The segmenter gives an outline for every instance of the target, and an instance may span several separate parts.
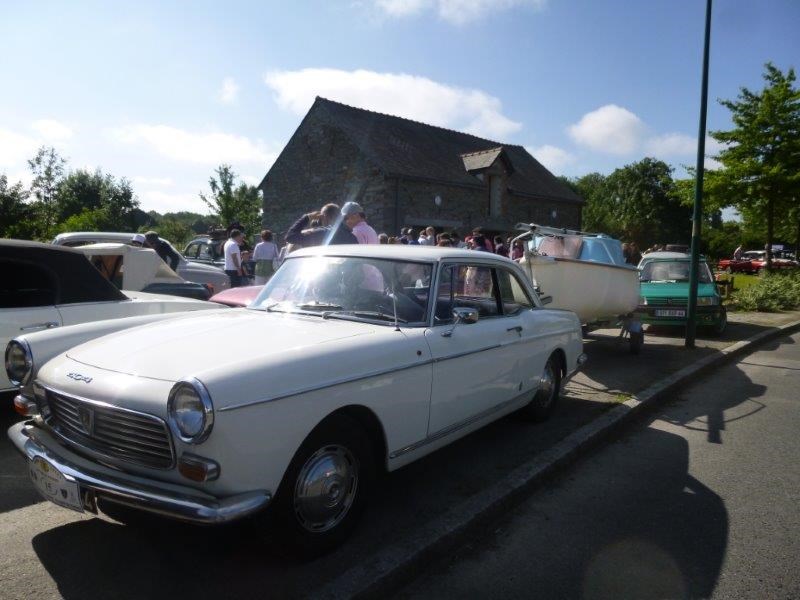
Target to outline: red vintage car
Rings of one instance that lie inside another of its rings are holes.
[[[724,259],[718,262],[718,269],[730,273],[734,273],[739,272],[751,274],[758,274],[766,265],[767,260],[766,251],[748,251],[743,253],[742,258],[738,260],[734,259]],[[773,253],[772,264],[773,268],[780,269],[797,267],[799,262],[778,256]]]
[[[263,288],[263,285],[253,285],[247,286],[231,288],[218,293],[209,299],[211,302],[215,302],[232,307],[244,307],[249,305],[256,298]]]

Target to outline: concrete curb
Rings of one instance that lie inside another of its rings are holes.
[[[346,598],[384,595],[388,590],[412,576],[415,570],[441,553],[454,546],[469,529],[499,514],[540,483],[546,477],[576,460],[581,454],[604,439],[612,432],[661,400],[696,376],[729,362],[736,357],[754,350],[757,346],[800,329],[800,319],[787,324],[762,332],[705,357],[661,380],[572,433],[552,447],[509,473],[504,478],[449,510],[407,538],[387,546],[366,562],[351,568],[312,596],[316,598]]]

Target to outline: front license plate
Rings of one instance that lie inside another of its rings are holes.
[[[682,309],[655,309],[655,316],[660,317],[685,317],[686,311]]]
[[[80,491],[78,484],[69,480],[54,466],[49,461],[37,456],[29,462],[29,475],[37,491],[45,498],[63,507],[78,511],[83,513]]]

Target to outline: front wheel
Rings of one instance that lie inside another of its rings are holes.
[[[520,410],[519,413],[524,419],[536,422],[541,422],[546,420],[550,415],[555,407],[560,396],[561,380],[562,373],[560,361],[554,353],[549,357],[542,374],[540,378],[539,386],[531,402]]]
[[[374,476],[374,462],[367,434],[358,422],[345,415],[333,415],[322,422],[306,439],[296,453],[285,474],[269,514],[269,522],[292,552],[304,558],[312,558],[329,552],[342,543],[351,533],[364,509]]]
[[[725,332],[727,325],[727,312],[725,307],[723,306],[718,320],[711,328],[711,333],[716,336],[721,336]]]

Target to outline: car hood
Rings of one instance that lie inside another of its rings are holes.
[[[184,377],[201,375],[205,371],[236,372],[256,357],[261,361],[273,357],[276,362],[285,356],[316,352],[325,344],[374,333],[377,327],[366,324],[322,319],[316,316],[301,316],[242,309],[226,309],[187,315],[171,320],[129,329],[85,343],[68,351],[66,356],[80,363],[109,371],[167,381],[175,381]]]
[[[650,298],[679,297],[689,298],[689,282],[642,282],[640,285],[640,294],[645,297]],[[698,297],[709,296],[713,296],[717,294],[716,286],[712,283],[698,283]]]

